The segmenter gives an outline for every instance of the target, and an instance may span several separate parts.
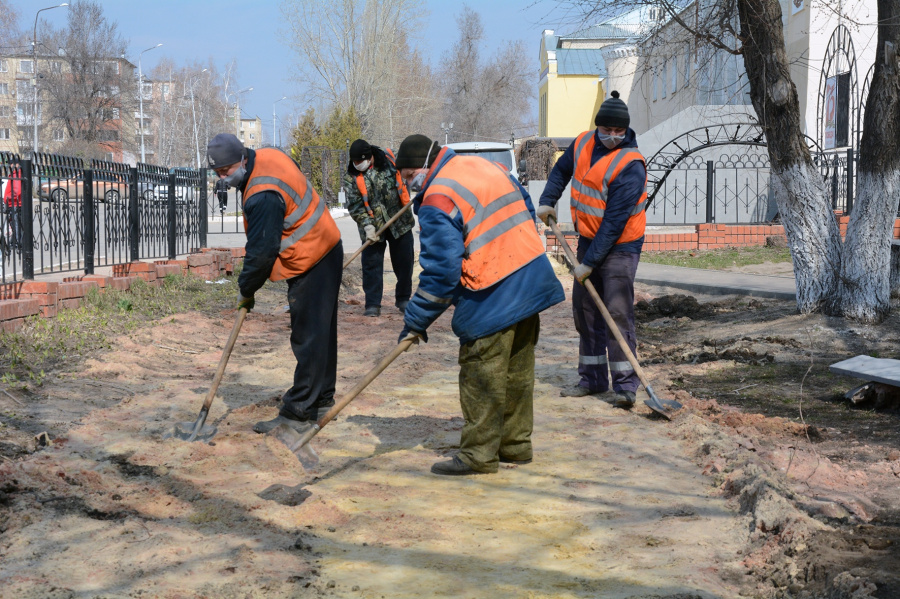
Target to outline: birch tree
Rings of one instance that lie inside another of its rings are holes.
[[[578,6],[585,15],[606,14],[614,7],[654,6],[662,9],[697,43],[742,56],[749,82],[750,99],[766,136],[772,183],[791,252],[797,284],[797,302],[800,312],[822,311],[867,322],[881,321],[889,312],[890,236],[896,212],[900,166],[898,162],[898,79],[895,50],[900,42],[897,32],[900,0],[878,0],[879,46],[872,89],[868,97],[860,157],[858,193],[844,245],[822,178],[815,166],[803,134],[797,89],[790,76],[790,64],[784,41],[781,6],[778,0],[697,0],[685,11],[685,4],[668,0],[617,2],[577,0],[566,4]]]
[[[384,146],[394,145],[431,112],[436,100],[431,85],[431,76],[419,54],[409,49],[408,33],[418,28],[422,12],[421,4],[412,0],[285,0],[280,7],[288,28],[287,36],[291,48],[297,57],[298,79],[308,95],[306,103],[354,109],[362,124],[364,136],[372,143]]]

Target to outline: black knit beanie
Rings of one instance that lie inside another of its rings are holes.
[[[402,141],[399,147],[396,158],[396,169],[430,167],[434,162],[441,148],[438,143],[421,134],[415,134],[409,136]],[[425,163],[427,157],[428,164]]]
[[[362,139],[356,139],[351,145],[349,149],[349,155],[352,162],[359,162],[372,156],[372,150],[369,143]]]
[[[619,99],[619,92],[614,90],[610,93],[611,97],[603,102],[594,120],[595,126],[601,126],[611,128],[628,128],[630,123],[630,117],[627,106],[624,101]]]

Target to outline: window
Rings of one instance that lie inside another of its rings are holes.
[[[3,59],[0,59],[0,72],[8,72],[8,64],[7,60]]]
[[[54,61],[50,62],[50,71],[53,73],[61,73],[61,69],[62,63],[59,61]]]
[[[251,133],[249,135],[249,139],[252,140],[256,139],[255,138],[255,134]]]
[[[660,85],[661,89],[661,97],[666,99],[667,95],[667,78],[669,62],[665,60],[662,65]]]
[[[152,98],[152,84],[144,82],[141,87],[143,99],[147,100]]]
[[[672,95],[677,91],[678,87],[678,56],[673,56],[671,60],[672,65],[671,80],[670,82],[671,86],[670,91]]]
[[[654,66],[651,71],[652,85],[652,100],[657,102],[658,96],[658,75],[657,70],[658,70],[656,66]]]
[[[168,83],[162,85],[162,93],[163,95],[167,95],[169,94],[170,86]]]
[[[64,141],[64,133],[62,129],[54,129],[53,132],[53,140],[59,142]]]
[[[9,95],[9,87],[8,83],[0,83],[0,95]]]
[[[19,60],[19,73],[34,73],[34,62],[30,60]]]
[[[33,92],[34,88],[29,81],[25,80],[16,80],[16,95],[19,100],[33,100]]]
[[[115,141],[119,140],[118,131],[114,130],[100,130],[99,133],[99,140],[104,142]]]
[[[250,129],[255,129],[255,125],[256,123],[251,121],[250,124]]]
[[[12,109],[10,106],[6,105],[0,105],[0,117],[4,118],[8,118],[12,116]]]
[[[0,128],[0,139],[7,140],[11,139],[10,138],[10,129],[8,128]]]
[[[687,87],[690,81],[692,66],[691,54],[690,45],[685,46],[684,59],[684,77],[683,86]]]

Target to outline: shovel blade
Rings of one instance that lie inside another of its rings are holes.
[[[319,465],[319,457],[310,445],[306,443],[298,446],[303,436],[302,433],[287,425],[282,423],[273,429],[269,434],[275,437],[292,451],[306,470],[313,470]]]
[[[208,441],[217,433],[217,427],[213,425],[202,425],[194,438],[194,432],[197,422],[178,422],[171,433],[167,437],[173,437],[181,440],[190,441]]]
[[[664,399],[659,398],[655,393],[649,392],[649,398],[643,402],[654,412],[662,416],[668,420],[672,415],[683,407],[680,403],[674,400]]]

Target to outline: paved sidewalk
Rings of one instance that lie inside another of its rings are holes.
[[[786,276],[774,276],[747,274],[724,271],[697,269],[640,262],[638,268],[636,282],[657,285],[662,285],[693,292],[715,295],[737,294],[761,298],[774,298],[796,301],[795,278]]]

